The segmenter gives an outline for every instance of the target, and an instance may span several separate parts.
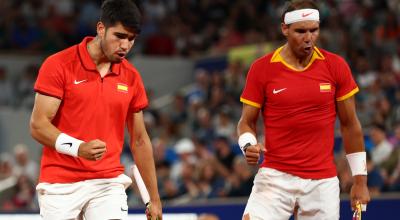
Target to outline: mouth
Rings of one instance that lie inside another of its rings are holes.
[[[116,53],[118,57],[119,56],[122,60],[122,58],[125,58],[126,54],[127,53],[122,52],[118,52]]]
[[[306,46],[305,48],[304,46],[304,51],[307,53],[311,53],[312,51],[312,46]]]

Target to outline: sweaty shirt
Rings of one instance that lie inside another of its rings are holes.
[[[57,113],[51,123],[62,132],[86,142],[96,139],[106,142],[106,152],[102,159],[95,161],[91,161],[59,153],[53,148],[44,145],[42,155],[39,182],[58,183],[70,183],[90,179],[113,178],[123,173],[124,169],[120,162],[120,155],[123,148],[125,123],[128,114],[132,114],[141,110],[147,106],[148,102],[142,80],[137,70],[125,59],[120,63],[113,63],[109,71],[102,79],[97,69],[87,50],[87,43],[91,41],[93,37],[85,37],[81,43],[59,52],[47,58],[42,65],[34,88],[36,92],[57,98],[62,100]]]
[[[344,100],[358,92],[358,88],[353,79],[350,69],[344,60],[339,56],[324,50],[315,47],[310,63],[301,71],[296,70],[284,61],[280,55],[281,48],[260,58],[253,63],[248,73],[246,84],[240,99],[244,103],[261,109],[263,117],[265,137],[265,146],[267,150],[264,156],[264,160],[261,166],[272,168],[304,178],[319,179],[336,176],[336,168],[334,162],[333,148],[334,144],[334,127],[336,116],[336,102]]]

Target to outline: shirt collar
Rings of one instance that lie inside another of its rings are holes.
[[[284,60],[280,54],[280,53],[283,48],[283,46],[282,46],[276,50],[273,55],[270,61],[272,63],[276,62],[280,62],[282,63],[289,68],[295,71],[302,71],[310,67],[313,62],[318,59],[320,60],[324,60],[325,58],[323,54],[321,53],[317,47],[314,47],[313,53],[310,61],[306,67],[302,70],[299,70],[295,68]]]
[[[87,69],[96,71],[96,65],[90,55],[87,48],[87,44],[95,38],[93,37],[85,37],[82,41],[78,46],[79,55],[81,59],[83,66]],[[118,75],[120,74],[120,64],[118,63],[112,63],[111,66],[111,73]]]

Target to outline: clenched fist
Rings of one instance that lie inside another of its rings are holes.
[[[100,140],[96,139],[91,141],[82,143],[80,144],[78,152],[78,156],[84,158],[88,160],[95,160],[93,161],[99,160],[103,157],[106,151],[106,143]]]
[[[249,165],[257,165],[260,158],[260,154],[265,152],[266,151],[265,146],[259,143],[255,145],[248,146],[245,152],[245,156],[246,160]]]

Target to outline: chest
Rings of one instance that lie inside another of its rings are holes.
[[[73,105],[99,106],[122,107],[128,106],[133,95],[132,83],[123,75],[110,73],[101,78],[99,73],[87,71],[81,71],[77,72],[66,73],[67,78],[64,90],[64,100]]]
[[[324,105],[333,101],[335,97],[336,86],[334,78],[328,72],[323,69],[319,70],[299,72],[287,71],[281,71],[271,74],[266,83],[265,91],[264,89],[267,105],[272,106],[279,106],[287,108],[295,107],[300,105],[307,106],[315,106]]]

